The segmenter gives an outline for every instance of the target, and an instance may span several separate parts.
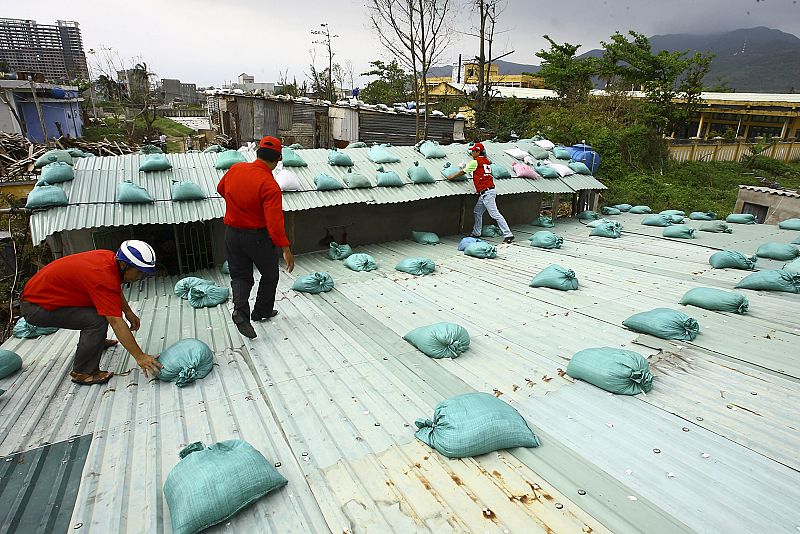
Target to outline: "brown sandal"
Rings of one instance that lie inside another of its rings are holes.
[[[114,373],[107,371],[99,371],[99,370],[94,373],[88,374],[73,372],[69,373],[72,379],[71,382],[81,385],[88,385],[103,384],[108,382],[113,377]]]

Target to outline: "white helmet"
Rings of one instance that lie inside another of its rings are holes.
[[[153,248],[145,242],[140,240],[126,240],[121,245],[116,254],[116,259],[124,262],[147,274],[155,274],[156,257]]]

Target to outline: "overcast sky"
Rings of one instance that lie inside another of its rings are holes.
[[[2,17],[32,19],[44,24],[54,24],[57,19],[80,22],[85,50],[112,47],[127,64],[141,56],[159,77],[175,78],[205,86],[236,80],[239,73],[245,72],[255,76],[257,82],[275,82],[284,71],[301,81],[309,71],[312,48],[316,48],[316,64],[320,69],[328,62],[323,48],[312,44],[311,30],[326,21],[338,37],[333,39],[334,61],[343,64],[351,62],[357,85],[363,85],[367,79],[359,79],[358,74],[367,70],[369,60],[390,59],[380,47],[369,26],[365,0],[301,0],[277,2],[273,0],[141,0],[135,2],[72,0],[37,0],[22,2],[4,2]],[[534,54],[548,45],[541,35],[548,34],[556,41],[582,45],[579,54],[597,47],[616,31],[635,30],[648,36],[670,33],[707,33],[762,26],[777,29],[800,36],[800,6],[796,0],[575,0],[568,2],[541,2],[529,0],[507,0],[507,7],[500,17],[498,28],[503,31],[495,45],[495,51],[516,51],[504,59],[512,62],[540,64]],[[467,0],[450,0],[455,4],[453,30],[470,31],[476,17],[466,6],[475,3]],[[447,64],[456,61],[460,52],[466,58],[477,54],[476,39],[458,35],[445,56]]]

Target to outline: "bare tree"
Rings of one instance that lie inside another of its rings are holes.
[[[317,41],[313,41],[314,44],[320,44],[326,47],[328,58],[327,81],[328,88],[327,99],[332,102],[335,100],[335,89],[333,83],[333,71],[334,69],[333,58],[335,54],[332,49],[331,39],[340,37],[337,35],[331,35],[329,25],[326,23],[321,23],[320,26],[325,29],[321,30],[313,30],[310,32],[314,35],[318,35],[323,40]]]
[[[495,38],[497,22],[506,7],[505,0],[473,0],[478,19],[477,34],[473,35],[479,39],[479,52],[477,57],[478,69],[477,97],[476,108],[479,113],[486,110],[491,99],[492,85],[490,75],[492,62],[507,54],[496,57],[493,56],[493,43]]]

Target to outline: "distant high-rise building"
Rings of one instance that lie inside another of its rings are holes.
[[[47,81],[63,81],[77,79],[88,79],[89,75],[79,24],[71,21],[57,21],[55,25],[38,24],[32,20],[0,18],[0,61],[4,61],[12,71],[43,75]]]

